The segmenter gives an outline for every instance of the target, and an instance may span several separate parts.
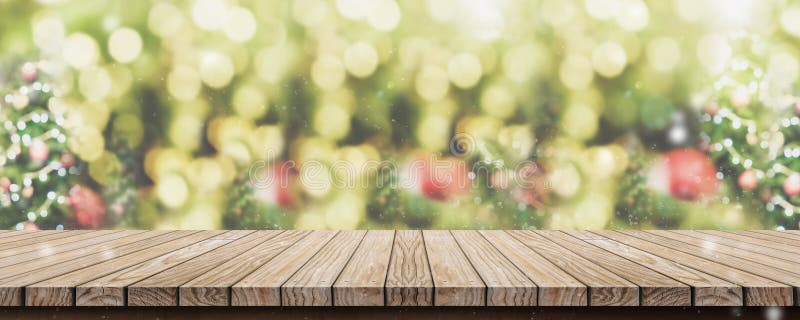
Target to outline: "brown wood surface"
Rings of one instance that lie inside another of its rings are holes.
[[[623,232],[613,231],[595,231],[608,238],[673,261],[685,265],[690,265],[694,268],[719,278],[744,287],[744,304],[748,306],[777,306],[789,305],[793,304],[792,288],[786,285],[717,262],[680,251],[674,246],[668,246],[663,243],[656,243],[641,239],[632,234],[640,235],[644,233],[637,231],[627,231]]]
[[[588,305],[587,287],[582,283],[546,259],[530,248],[526,246],[504,231],[494,230],[496,231],[481,231],[482,235],[538,286],[537,305],[542,306],[584,306]]]
[[[247,251],[282,232],[280,231],[266,230],[264,231],[256,231],[233,241],[229,244],[195,258],[128,286],[128,305],[135,306],[179,306],[178,295],[178,288],[197,277]]]
[[[333,289],[334,305],[339,306],[384,306],[384,288],[394,240],[395,232],[390,230],[370,230],[366,235],[358,248],[354,253],[334,284]]]
[[[398,230],[396,232],[385,285],[387,306],[433,306],[433,282],[423,238],[421,230]]]
[[[221,306],[228,305],[231,298],[230,287],[255,270],[270,262],[279,254],[294,244],[308,236],[309,231],[285,231],[253,247],[241,255],[222,264],[180,287],[180,305],[191,306]]]
[[[561,231],[538,231],[536,232],[554,242],[562,244],[566,248],[604,268],[629,281],[639,286],[641,291],[640,302],[642,306],[692,306],[691,287],[674,279],[617,255],[612,251],[607,251]]]
[[[476,306],[485,305],[486,297],[486,288],[482,280],[458,245],[450,232],[445,230],[424,230],[423,236],[434,284],[434,306]]]
[[[627,280],[570,251],[532,231],[516,231],[507,231],[517,239],[586,285],[589,289],[589,305],[596,306],[639,306],[639,287]]]
[[[238,306],[281,306],[281,287],[286,281],[309,261],[320,249],[331,241],[337,233],[336,231],[315,231],[302,239],[295,242],[282,253],[279,259],[272,259],[234,284],[231,288],[231,305]]]
[[[100,231],[0,231],[0,306],[338,306],[347,307],[370,306],[663,306],[795,306],[800,289],[800,232],[762,230],[721,231],[709,230],[597,231],[505,231],[433,230],[312,231],[294,230],[170,231],[108,230]]]
[[[332,286],[338,276],[341,272],[364,237],[366,232],[362,230],[355,231],[341,231],[324,247],[290,278],[281,286],[281,293],[282,305],[291,306],[333,306]]]

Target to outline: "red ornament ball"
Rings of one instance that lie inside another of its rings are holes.
[[[407,164],[402,184],[404,188],[409,188],[427,198],[436,201],[446,201],[465,194],[471,189],[472,181],[469,177],[466,163],[461,159],[453,157],[440,158],[433,156],[428,157],[424,156],[420,156],[413,159]]]
[[[60,161],[62,166],[66,168],[72,167],[75,163],[76,160],[74,155],[70,153],[63,153],[61,156]]]
[[[102,227],[105,218],[106,210],[105,204],[101,196],[91,189],[80,185],[75,185],[69,190],[69,194],[67,202],[74,214],[74,218],[79,227],[85,228],[98,229]]]
[[[800,174],[794,173],[787,177],[784,181],[783,188],[784,192],[787,196],[792,197],[800,195]]]
[[[677,149],[668,152],[662,155],[650,170],[647,185],[652,189],[659,191],[667,192],[677,199],[692,201],[711,194],[715,193],[718,187],[718,181],[716,177],[716,169],[713,163],[704,153],[691,149]]]
[[[297,173],[292,163],[288,162],[280,162],[273,166],[255,172],[255,178],[250,181],[253,185],[255,198],[270,205],[276,205],[287,210],[297,204],[297,198],[295,194],[296,177]]]
[[[758,183],[758,177],[755,171],[751,169],[748,169],[741,173],[738,179],[738,184],[741,189],[745,191],[753,191],[757,187]]]
[[[39,139],[34,139],[28,149],[29,156],[31,160],[35,163],[40,163],[46,160],[49,154],[49,148],[47,144],[43,140]]]
[[[23,225],[22,230],[25,231],[39,231],[40,229],[40,227],[34,223],[32,222],[24,222]]]

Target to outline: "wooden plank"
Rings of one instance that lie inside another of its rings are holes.
[[[486,286],[486,306],[533,306],[537,303],[536,299],[538,295],[537,286],[529,279],[512,263],[484,238],[478,231],[468,230],[456,230],[450,231],[460,247],[482,279]]]
[[[783,236],[769,234],[752,231],[728,231],[730,232],[741,235],[759,239],[768,241],[772,241],[795,247],[800,247],[800,239],[795,239],[791,237],[787,237]]]
[[[740,286],[675,262],[650,253],[637,248],[608,238],[603,237],[599,239],[590,239],[584,241],[635,262],[650,269],[657,271],[692,287],[694,297],[692,303],[696,306],[743,306],[743,290]]]
[[[791,232],[786,230],[781,231],[775,230],[750,230],[753,232],[771,235],[787,239],[791,239],[793,240],[800,241],[800,234]]]
[[[387,306],[433,306],[433,283],[423,239],[422,232],[417,230],[397,230],[395,236],[385,286]]]
[[[763,247],[776,249],[793,254],[792,257],[795,257],[800,254],[800,246],[796,246],[788,245],[767,240],[758,239],[734,233],[714,230],[698,230],[698,232],[708,234],[741,242],[748,243]],[[752,248],[755,250],[760,250],[757,248]],[[786,253],[783,257],[787,257]]]
[[[295,242],[277,257],[271,260],[242,279],[231,287],[231,305],[238,306],[281,306],[281,286],[338,233],[334,231],[315,231],[300,240]]]
[[[12,247],[0,251],[0,258],[4,258],[14,256],[33,251],[48,250],[59,245],[68,243],[102,236],[110,233],[117,232],[113,230],[102,230],[100,231],[81,232],[58,234],[61,236],[53,239],[48,239],[34,238],[27,242],[21,241],[14,242]]]
[[[4,275],[0,282],[0,306],[19,306],[24,304],[23,290],[25,286],[92,265],[100,261],[106,260],[140,250],[149,246],[192,233],[193,232],[179,232],[147,231],[122,238],[72,251],[57,254],[7,267],[0,268],[0,275]]]
[[[638,286],[582,257],[531,231],[514,230],[507,232],[512,236],[544,257],[589,287],[589,305],[596,306],[639,306],[639,290]]]
[[[750,243],[706,233],[690,230],[676,230],[674,231],[680,234],[686,236],[694,237],[718,244],[730,246],[741,250],[745,252],[750,252],[763,254],[790,261],[797,263],[800,263],[800,255],[773,248],[761,246],[761,245]]]
[[[479,231],[486,239],[538,286],[537,305],[542,306],[584,306],[588,305],[587,287],[579,281],[552,263],[505,232],[500,230],[490,231]]]
[[[239,231],[228,231],[217,237],[213,237],[164,254],[132,266],[82,284],[75,288],[76,306],[124,306],[126,301],[126,287],[137,282],[210,251],[224,246],[244,234]]]
[[[593,231],[606,237],[633,247],[676,262],[722,279],[744,287],[744,304],[748,306],[781,306],[793,304],[792,288],[788,286],[726,265],[688,254],[676,249],[644,240],[627,233],[611,231]]]
[[[294,244],[303,242],[300,240],[308,237],[310,231],[286,231],[275,235],[269,239],[253,247],[244,253],[214,268],[180,287],[180,306],[228,306],[232,296],[229,287],[272,260],[282,252]]]
[[[122,231],[117,231],[101,234],[90,233],[80,236],[87,238],[59,245],[50,246],[45,244],[41,246],[37,246],[11,256],[0,258],[0,268],[11,266],[34,260],[43,259],[50,256],[73,250],[84,249],[93,245],[101,244],[114,240],[144,232],[139,230],[124,230]],[[50,259],[50,261],[57,262],[63,261],[64,257],[57,259]]]
[[[337,306],[383,306],[385,301],[384,292],[384,285],[386,280],[395,234],[394,230],[372,230],[367,232],[363,240],[333,285],[333,304]]]
[[[243,253],[255,247],[282,232],[277,230],[263,230],[254,232],[234,241],[227,245],[219,248],[164,271],[131,285],[127,287],[128,306],[178,306],[178,287],[196,278],[214,268],[233,259]]]
[[[642,306],[692,306],[691,288],[687,285],[625,258],[615,254],[615,251],[608,251],[560,231],[535,231],[544,237],[585,258],[627,280],[639,286],[641,291],[640,302]]]
[[[693,250],[697,250],[712,255],[718,253],[724,254],[752,261],[756,263],[762,264],[797,273],[800,268],[800,264],[763,254],[755,252],[740,250],[730,246],[716,243],[710,241],[681,234],[681,233],[665,230],[653,230],[648,232],[656,235],[685,243],[694,246]]]
[[[75,271],[29,285],[25,287],[26,306],[72,306],[75,302],[75,286],[81,284],[153,258],[182,248],[218,235],[222,231],[201,231],[154,246],[146,247],[139,251],[123,256],[91,265]]]
[[[0,239],[0,253],[7,250],[12,250],[22,246],[33,244],[46,242],[51,240],[64,238],[82,234],[88,232],[84,230],[65,230],[63,231],[37,231],[42,233],[34,235],[25,233],[12,237],[4,238]]]
[[[434,286],[434,306],[480,306],[485,305],[486,297],[486,289],[485,285],[448,230],[424,230],[423,234],[426,250],[430,265]]]
[[[0,237],[0,248],[4,248],[5,244],[21,240],[34,238],[54,234],[59,234],[69,230],[63,230],[59,231],[55,230],[43,230],[41,231],[12,231],[6,236]]]
[[[324,247],[304,266],[299,270],[281,286],[281,292],[282,306],[333,306],[332,285],[366,234],[362,229],[354,231],[342,231]]]

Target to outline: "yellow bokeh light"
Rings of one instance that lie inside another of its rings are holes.
[[[234,111],[242,117],[246,119],[256,119],[266,114],[268,109],[267,98],[262,89],[254,84],[246,84],[248,85],[239,86],[234,93],[232,103]]]
[[[559,77],[563,84],[572,90],[581,90],[587,88],[591,83],[593,79],[593,71],[592,63],[585,57],[581,55],[573,54],[566,57],[562,62],[559,69]]]
[[[82,69],[96,64],[99,59],[99,50],[96,41],[91,37],[83,33],[74,33],[67,38],[62,52],[63,59],[71,66],[77,69]]]
[[[646,27],[649,21],[649,10],[646,4],[641,0],[621,0],[619,10],[615,14],[615,20],[619,26],[628,31],[639,31]]]
[[[482,75],[482,67],[479,59],[473,53],[460,53],[451,58],[448,64],[448,75],[451,82],[457,87],[464,89],[470,88],[477,84]]]
[[[234,7],[230,10],[227,22],[223,27],[223,31],[228,38],[236,42],[245,42],[251,39],[255,35],[256,29],[256,20],[250,10],[242,7]]]
[[[440,100],[446,96],[449,90],[449,82],[448,73],[441,67],[434,65],[425,65],[416,76],[415,87],[418,94],[424,99],[432,102]]]
[[[148,28],[155,34],[163,38],[170,37],[178,33],[182,27],[184,22],[184,17],[179,8],[168,2],[158,2],[151,8],[148,14]]]
[[[234,74],[234,66],[232,60],[228,55],[218,52],[210,52],[203,55],[200,62],[199,72],[201,81],[210,87],[218,89],[227,86],[230,82]]]
[[[699,60],[707,69],[710,73],[715,74],[722,72],[732,55],[732,49],[725,37],[718,34],[712,33],[703,36],[698,42],[696,50],[697,56]]]
[[[102,100],[108,96],[111,90],[111,78],[108,72],[105,68],[95,67],[87,68],[81,71],[79,77],[79,89],[82,95],[89,101],[98,101]]]
[[[391,31],[397,27],[401,18],[401,12],[399,7],[394,0],[373,0],[367,15],[367,20],[370,25],[381,31]]]
[[[224,26],[227,17],[228,7],[224,0],[195,0],[192,9],[192,16],[193,20],[198,27],[205,30],[216,30]]]
[[[361,41],[351,45],[345,50],[344,59],[344,63],[346,68],[349,73],[358,78],[364,78],[370,76],[376,70],[378,63],[378,54],[374,47],[368,42]]]
[[[200,76],[194,68],[184,65],[177,65],[169,74],[167,78],[167,89],[170,94],[179,100],[186,101],[192,100],[199,94],[201,87],[201,83]]]
[[[325,20],[328,13],[328,7],[327,2],[320,0],[299,0],[291,2],[293,3],[292,13],[295,21],[307,28],[311,28],[317,26]]]
[[[328,54],[324,54],[317,57],[311,68],[311,76],[314,83],[321,88],[325,90],[333,90],[341,86],[345,78],[345,68],[341,61],[338,57]]]
[[[480,98],[480,104],[482,109],[486,114],[494,116],[501,119],[509,118],[516,110],[516,103],[514,95],[507,87],[500,85],[492,85],[483,91]]]
[[[57,16],[49,14],[46,14],[33,21],[32,25],[33,41],[37,47],[45,52],[55,52],[61,48],[65,37],[65,27],[63,21]]]
[[[325,104],[320,107],[314,117],[314,128],[318,134],[322,137],[333,140],[338,140],[343,138],[350,132],[350,114],[343,108],[334,104]]]
[[[625,51],[618,43],[609,41],[599,45],[593,50],[592,57],[592,62],[594,70],[599,74],[607,78],[612,78],[617,76],[622,73],[627,63],[627,56]]]
[[[780,20],[780,24],[783,30],[787,33],[791,35],[796,37],[800,37],[800,7],[793,6],[781,13]]]
[[[121,28],[114,31],[109,38],[108,43],[108,50],[110,55],[117,61],[123,63],[128,63],[134,61],[140,54],[142,50],[142,40],[138,32],[130,28]]]
[[[176,208],[182,206],[187,201],[189,194],[189,188],[184,178],[178,174],[174,173],[168,173],[160,178],[156,185],[155,191],[158,198],[164,205],[170,208]]]
[[[364,19],[367,15],[371,4],[371,0],[336,0],[335,2],[338,12],[344,17],[353,20]]]

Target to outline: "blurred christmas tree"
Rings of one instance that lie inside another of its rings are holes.
[[[69,199],[69,191],[76,183],[74,177],[80,173],[79,164],[73,154],[68,151],[66,131],[63,127],[64,118],[62,114],[52,112],[49,107],[53,89],[49,83],[40,79],[38,67],[33,63],[26,63],[10,72],[1,72],[4,78],[0,79],[0,86],[3,91],[0,105],[0,162],[0,227],[6,228],[13,227],[17,229],[63,228],[70,215],[67,206]],[[77,216],[78,222],[88,225],[87,217]]]

